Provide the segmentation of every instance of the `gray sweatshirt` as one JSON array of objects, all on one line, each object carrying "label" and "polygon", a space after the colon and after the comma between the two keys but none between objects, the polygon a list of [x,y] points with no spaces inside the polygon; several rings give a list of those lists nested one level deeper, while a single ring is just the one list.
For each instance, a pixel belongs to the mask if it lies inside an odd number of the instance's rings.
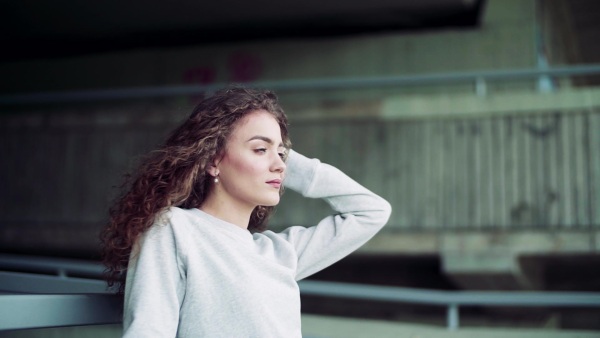
[{"label": "gray sweatshirt", "polygon": [[291,151],[288,158],[284,185],[308,198],[324,198],[335,212],[312,227],[292,226],[279,233],[268,231],[253,234],[237,226],[214,217],[198,209],[182,209],[173,207],[142,236],[137,244],[140,254],[132,255],[127,272],[124,314],[124,337],[261,337],[301,337],[300,304],[298,281],[336,262],[361,246],[386,224],[391,212],[389,203],[360,185],[334,167]]}]

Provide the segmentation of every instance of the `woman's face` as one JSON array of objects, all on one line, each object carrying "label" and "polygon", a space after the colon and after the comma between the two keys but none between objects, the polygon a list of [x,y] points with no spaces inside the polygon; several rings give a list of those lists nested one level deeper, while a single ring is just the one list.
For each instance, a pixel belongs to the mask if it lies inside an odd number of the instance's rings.
[{"label": "woman's face", "polygon": [[221,202],[234,206],[252,209],[258,205],[271,206],[278,204],[280,197],[280,191],[286,166],[282,158],[285,154],[286,149],[283,145],[280,127],[273,115],[263,110],[258,110],[248,114],[237,123],[229,137],[223,156],[215,163],[220,183],[215,184],[213,193],[216,193]]}]

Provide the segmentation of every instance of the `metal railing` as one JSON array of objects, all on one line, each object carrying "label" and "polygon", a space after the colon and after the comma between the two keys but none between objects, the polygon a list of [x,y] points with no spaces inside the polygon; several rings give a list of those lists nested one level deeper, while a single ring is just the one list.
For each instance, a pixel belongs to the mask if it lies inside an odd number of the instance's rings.
[{"label": "metal railing", "polygon": [[[454,72],[400,76],[358,77],[336,78],[322,78],[264,81],[245,83],[246,87],[266,88],[279,92],[315,90],[375,88],[429,85],[458,84],[473,84],[475,93],[479,96],[485,96],[487,92],[487,83],[491,82],[559,77],[594,75],[600,74],[600,64],[564,66],[539,69],[541,68],[502,70],[496,70],[465,72]],[[179,85],[93,90],[85,90],[50,92],[40,92],[4,95],[0,95],[0,105],[21,105],[68,102],[103,101],[107,100],[153,98],[160,98],[193,95],[214,91],[227,85],[225,82],[205,85]]]},{"label": "metal railing", "polygon": [[[102,267],[96,263],[59,259],[0,255],[0,277],[0,330],[117,323],[121,322],[122,308],[121,298],[108,292],[103,280],[72,277],[76,275],[101,276]],[[584,292],[533,292],[529,291],[517,292],[495,291],[488,292],[472,291],[444,291],[317,281],[299,281],[301,295],[358,299],[442,306],[447,308],[447,329],[456,330],[460,327],[459,309],[466,306],[517,307],[593,307],[600,308],[600,293]]]},{"label": "metal railing", "polygon": [[469,306],[481,306],[502,307],[506,306],[525,307],[600,307],[600,293],[584,292],[546,292],[516,291],[512,292],[504,291],[445,291],[383,286],[365,285],[331,282],[304,281],[299,283],[301,293],[307,295],[314,295],[357,299],[444,306],[447,310],[447,328],[452,331],[460,327],[459,314],[460,307]]}]

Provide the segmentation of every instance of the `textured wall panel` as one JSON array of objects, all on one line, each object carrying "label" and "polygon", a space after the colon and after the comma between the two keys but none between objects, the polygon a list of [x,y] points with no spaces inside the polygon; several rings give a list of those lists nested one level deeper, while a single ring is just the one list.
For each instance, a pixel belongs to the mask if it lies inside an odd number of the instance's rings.
[{"label": "textured wall panel", "polygon": [[[340,167],[350,175],[387,198],[393,206],[394,212],[388,231],[395,229],[462,228],[480,229],[503,228],[585,228],[599,223],[600,131],[600,113],[591,111],[563,113],[516,115],[502,117],[415,121],[355,122],[345,121],[330,122],[327,126],[314,122],[299,123],[291,130],[302,130],[294,140],[296,148],[308,154],[312,154]],[[282,215],[294,207],[284,201],[280,207]],[[303,223],[302,213],[296,213],[295,223]],[[316,135],[321,132],[327,133],[321,139]],[[319,138],[324,143],[314,144]]]},{"label": "textured wall panel", "polygon": [[[600,226],[600,113],[596,111],[580,111],[479,118],[416,120],[353,120],[293,121],[290,130],[295,149],[334,165],[391,202],[394,212],[386,232],[431,229],[451,229],[538,228],[586,228]],[[166,131],[175,126],[170,123],[145,127],[104,124],[70,127],[68,123],[61,125],[56,118],[52,125],[40,124],[1,127],[0,150],[3,164],[0,168],[0,243],[7,247],[36,243],[50,247],[57,241],[68,247],[72,237],[85,236],[77,245],[85,246],[97,243],[97,233],[106,219],[109,202],[116,194],[121,175],[134,165],[138,157],[162,141]],[[330,211],[324,202],[303,199],[293,192],[287,192],[272,221],[274,227],[314,224]]]}]

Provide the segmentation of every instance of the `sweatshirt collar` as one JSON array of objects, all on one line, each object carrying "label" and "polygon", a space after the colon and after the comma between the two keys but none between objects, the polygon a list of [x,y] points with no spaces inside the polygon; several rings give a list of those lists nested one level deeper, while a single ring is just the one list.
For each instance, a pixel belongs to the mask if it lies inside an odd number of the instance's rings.
[{"label": "sweatshirt collar", "polygon": [[224,221],[205,212],[197,208],[193,208],[189,210],[194,214],[207,221],[216,225],[218,230],[228,233],[239,238],[243,240],[252,240],[253,236],[247,229],[244,229],[232,223]]}]

